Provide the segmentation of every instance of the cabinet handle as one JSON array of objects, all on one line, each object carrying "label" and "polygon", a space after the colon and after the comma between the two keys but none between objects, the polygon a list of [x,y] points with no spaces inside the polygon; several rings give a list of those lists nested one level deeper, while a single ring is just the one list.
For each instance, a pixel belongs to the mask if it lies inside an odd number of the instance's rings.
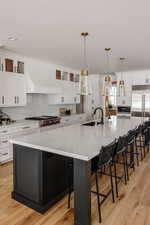
[{"label": "cabinet handle", "polygon": [[2,154],[3,156],[8,155],[8,153],[4,153]]},{"label": "cabinet handle", "polygon": [[61,97],[61,102],[64,102],[64,97]]},{"label": "cabinet handle", "polygon": [[27,126],[26,127],[22,127],[22,129],[27,129],[31,127]]},{"label": "cabinet handle", "polygon": [[14,98],[15,105],[17,103],[16,99],[16,95]]},{"label": "cabinet handle", "polygon": [[2,96],[2,103],[3,105],[5,101],[4,100],[4,96]]},{"label": "cabinet handle", "polygon": [[74,102],[76,102],[76,97],[74,97]]},{"label": "cabinet handle", "polygon": [[17,104],[19,104],[19,96],[17,96]]},{"label": "cabinet handle", "polygon": [[3,133],[7,133],[9,131],[5,130],[3,131],[1,132]]},{"label": "cabinet handle", "polygon": [[8,143],[8,140],[4,140],[6,141],[2,141],[2,143]]}]

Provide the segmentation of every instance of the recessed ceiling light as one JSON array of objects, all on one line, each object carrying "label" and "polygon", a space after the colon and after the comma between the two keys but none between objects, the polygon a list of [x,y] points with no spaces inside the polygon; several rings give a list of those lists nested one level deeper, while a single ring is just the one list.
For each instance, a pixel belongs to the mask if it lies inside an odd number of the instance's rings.
[{"label": "recessed ceiling light", "polygon": [[13,36],[9,36],[8,39],[10,41],[16,41],[17,39],[17,38]]}]

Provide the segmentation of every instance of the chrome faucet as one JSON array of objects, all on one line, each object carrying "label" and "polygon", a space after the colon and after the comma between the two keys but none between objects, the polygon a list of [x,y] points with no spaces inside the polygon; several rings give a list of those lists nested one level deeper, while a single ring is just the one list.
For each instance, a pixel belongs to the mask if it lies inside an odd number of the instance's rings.
[{"label": "chrome faucet", "polygon": [[95,115],[98,109],[99,110],[100,110],[102,115],[101,118],[101,119],[100,123],[103,124],[104,124],[104,115],[103,108],[99,107],[95,108],[95,109],[93,113],[93,115]]}]

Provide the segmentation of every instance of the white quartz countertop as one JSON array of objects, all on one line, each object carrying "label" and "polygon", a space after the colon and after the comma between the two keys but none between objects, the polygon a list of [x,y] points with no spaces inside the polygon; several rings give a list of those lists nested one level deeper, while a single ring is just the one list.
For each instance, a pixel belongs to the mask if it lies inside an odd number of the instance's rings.
[{"label": "white quartz countertop", "polygon": [[101,147],[108,144],[116,138],[127,133],[131,129],[135,128],[138,125],[143,122],[142,118],[135,117],[127,118],[118,118],[114,115],[110,121],[105,121],[104,125],[93,126],[83,126],[79,124],[75,124],[70,126],[57,128],[57,129],[34,134],[16,138],[11,141],[12,143],[33,148],[40,150],[58,154],[70,157],[87,161],[90,160],[99,154]]},{"label": "white quartz countertop", "polygon": [[0,125],[0,129],[4,129],[8,128],[21,126],[25,125],[29,125],[34,124],[38,125],[38,122],[37,121],[29,120],[17,120],[16,122],[6,125]]}]

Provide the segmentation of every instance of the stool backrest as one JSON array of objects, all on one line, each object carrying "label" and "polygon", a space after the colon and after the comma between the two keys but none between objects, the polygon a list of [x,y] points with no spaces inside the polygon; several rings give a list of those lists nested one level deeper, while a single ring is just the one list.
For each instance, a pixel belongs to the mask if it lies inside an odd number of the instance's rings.
[{"label": "stool backrest", "polygon": [[99,155],[98,168],[99,169],[108,164],[111,162],[113,157],[116,150],[117,142],[116,138],[113,142],[106,146],[103,146],[100,151]]},{"label": "stool backrest", "polygon": [[114,153],[119,153],[124,151],[126,146],[127,146],[127,143],[126,138],[127,140],[127,135],[123,135],[125,136],[120,136],[118,140],[116,148],[116,152]]},{"label": "stool backrest", "polygon": [[[126,141],[128,144],[133,141],[135,137],[135,134],[137,134],[135,133],[135,130],[129,130],[126,136]],[[136,131],[137,132],[137,131]]]}]

